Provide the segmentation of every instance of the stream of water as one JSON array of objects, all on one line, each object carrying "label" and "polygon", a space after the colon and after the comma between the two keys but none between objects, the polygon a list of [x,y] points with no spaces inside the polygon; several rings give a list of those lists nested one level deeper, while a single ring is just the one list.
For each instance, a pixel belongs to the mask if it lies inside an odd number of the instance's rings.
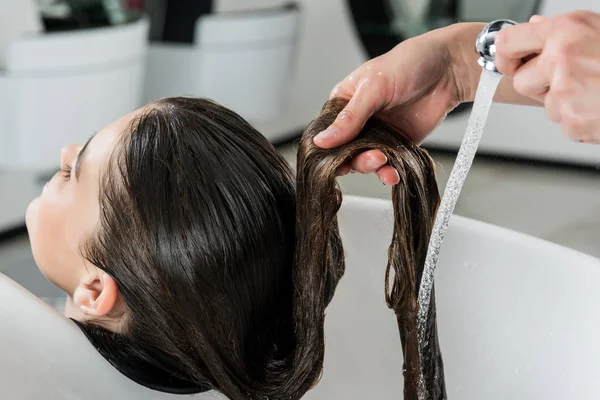
[{"label": "stream of water", "polygon": [[418,336],[420,353],[422,358],[427,346],[426,333],[428,313],[431,297],[435,270],[440,252],[449,223],[450,219],[471,166],[479,144],[492,102],[494,94],[502,76],[498,73],[483,69],[482,72],[464,137],[447,183],[444,192],[436,217],[429,244],[418,296],[419,305],[418,312]]}]

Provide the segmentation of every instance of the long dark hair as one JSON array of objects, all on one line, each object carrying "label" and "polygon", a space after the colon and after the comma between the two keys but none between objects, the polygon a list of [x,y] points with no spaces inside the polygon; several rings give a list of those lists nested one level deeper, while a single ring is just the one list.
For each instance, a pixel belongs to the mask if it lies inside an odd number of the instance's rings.
[{"label": "long dark hair", "polygon": [[424,152],[384,124],[374,120],[366,126],[362,136],[350,144],[334,150],[316,149],[311,139],[339,113],[342,101],[329,102],[304,134],[298,155],[297,196],[291,168],[260,133],[235,113],[208,100],[189,98],[168,98],[152,104],[131,124],[131,133],[122,138],[102,176],[100,202],[101,210],[99,230],[87,240],[81,251],[89,261],[115,278],[128,308],[122,333],[112,332],[91,323],[78,323],[91,342],[117,369],[143,385],[174,393],[192,393],[213,388],[233,399],[299,399],[317,382],[323,366],[325,309],[344,270],[343,250],[335,216],[342,200],[335,184],[335,168],[366,147],[381,148],[400,173],[402,182],[395,190],[396,227],[388,267],[396,272],[388,302],[398,315],[409,316],[416,312],[415,292],[419,279],[416,267],[422,261],[438,197],[431,161]]},{"label": "long dark hair", "polygon": [[436,181],[434,163],[427,153],[404,136],[410,127],[404,123],[405,132],[396,130],[388,124],[376,118],[371,118],[352,142],[333,149],[319,149],[313,142],[313,138],[331,124],[348,103],[344,100],[334,99],[326,102],[317,118],[309,126],[302,138],[297,160],[297,241],[294,283],[302,287],[320,288],[297,293],[294,303],[300,315],[312,313],[308,319],[298,318],[298,322],[307,324],[301,334],[303,344],[319,343],[318,349],[308,347],[305,354],[316,351],[323,357],[323,318],[325,305],[322,288],[334,288],[344,271],[344,255],[336,215],[342,203],[342,194],[336,180],[336,170],[361,152],[371,149],[381,150],[387,157],[388,161],[399,173],[400,183],[393,187],[394,228],[392,242],[388,251],[388,262],[384,285],[387,304],[396,314],[404,358],[404,400],[416,400],[420,398],[420,371],[424,372],[426,399],[446,399],[446,394],[441,353],[437,336],[435,298],[431,301],[427,330],[428,346],[425,359],[420,359],[417,335],[418,293],[431,231],[440,198]]}]

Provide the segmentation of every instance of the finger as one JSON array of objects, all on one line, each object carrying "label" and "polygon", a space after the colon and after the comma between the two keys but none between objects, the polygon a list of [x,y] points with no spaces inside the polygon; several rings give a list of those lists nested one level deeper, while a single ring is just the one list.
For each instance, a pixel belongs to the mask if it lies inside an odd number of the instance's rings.
[{"label": "finger", "polygon": [[551,92],[546,95],[544,102],[544,105],[547,116],[550,121],[557,123],[561,123],[560,106],[560,101],[554,93]]},{"label": "finger", "polygon": [[496,45],[496,54],[506,58],[520,59],[530,54],[541,52],[547,40],[551,33],[551,25],[549,20],[545,20],[537,23],[525,23],[507,27],[498,32],[495,38],[494,44]]},{"label": "finger", "polygon": [[545,96],[549,89],[550,83],[550,79],[547,72],[544,67],[546,66],[539,55],[520,67],[515,74],[513,80],[513,85],[516,91],[526,96],[537,100],[543,102]]},{"label": "finger", "polygon": [[325,148],[333,148],[348,142],[356,137],[366,122],[381,105],[382,97],[378,95],[380,91],[379,85],[380,80],[370,81],[366,80],[357,86],[357,89],[344,109],[339,114],[334,122],[327,129],[315,136],[314,142],[318,147]]},{"label": "finger", "polygon": [[568,138],[573,141],[584,143],[598,143],[598,133],[595,126],[590,121],[570,116],[563,115],[561,119],[561,126],[563,134]]},{"label": "finger", "polygon": [[331,91],[329,97],[330,100],[334,98],[342,98],[347,100],[351,99],[352,95],[355,91],[355,86],[351,83],[352,76],[349,76],[335,86]]},{"label": "finger", "polygon": [[366,63],[348,75],[334,87],[331,91],[329,95],[329,99],[337,98],[341,98],[349,100],[351,99],[357,88],[358,83],[356,77],[361,75],[361,69],[365,67]]},{"label": "finger", "polygon": [[350,173],[352,169],[350,163],[344,163],[344,164],[340,166],[336,172],[337,172],[337,176],[342,176],[346,175]]},{"label": "finger", "polygon": [[365,173],[372,173],[377,171],[387,163],[387,158],[381,151],[377,150],[369,150],[358,155],[351,161],[351,165],[352,169],[358,172]]},{"label": "finger", "polygon": [[377,171],[376,174],[380,180],[384,185],[394,185],[399,184],[400,180],[398,172],[390,165],[386,165]]},{"label": "finger", "polygon": [[545,21],[547,18],[543,16],[539,15],[534,15],[530,17],[529,22],[532,23],[536,23]]},{"label": "finger", "polygon": [[541,53],[550,34],[550,22],[546,19],[545,21],[536,23],[525,23],[507,27],[499,32],[495,37],[496,59],[496,66],[500,72],[509,77],[513,77],[516,71],[522,64],[522,59],[533,54],[537,54]]},{"label": "finger", "polygon": [[566,101],[562,99],[561,107],[560,111],[561,115],[561,125],[563,133],[572,140],[580,142],[593,143],[597,142],[598,127],[596,121],[596,110],[589,110],[589,102],[583,93],[579,94],[575,94]]}]

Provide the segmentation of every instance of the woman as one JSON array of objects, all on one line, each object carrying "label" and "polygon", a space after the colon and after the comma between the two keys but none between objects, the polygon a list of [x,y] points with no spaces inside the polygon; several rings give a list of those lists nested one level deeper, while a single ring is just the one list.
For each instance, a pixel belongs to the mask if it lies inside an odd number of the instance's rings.
[{"label": "woman", "polygon": [[[330,96],[350,100],[346,109],[331,126],[315,138],[316,145],[325,148],[333,148],[353,139],[367,119],[375,113],[392,125],[409,123],[413,128],[410,138],[419,144],[441,122],[447,113],[462,102],[473,101],[481,70],[474,47],[475,40],[485,23],[460,23],[436,30],[403,42],[389,52],[360,66],[334,88]],[[496,38],[496,65],[506,78],[502,80],[495,96],[495,101],[514,104],[544,106],[550,120],[560,124],[565,135],[579,142],[600,143],[600,23],[600,15],[589,11],[578,11],[550,18],[533,16],[530,22],[504,28]],[[383,183],[392,185],[398,183],[398,174],[388,164],[384,155],[377,151],[366,151],[340,169],[339,174],[346,174],[352,169],[364,173],[375,172]]]},{"label": "woman", "polygon": [[301,354],[303,363],[291,363],[297,347],[292,321],[292,270],[295,241],[295,186],[289,166],[264,137],[233,112],[203,99],[172,98],[159,101],[124,117],[98,132],[83,146],[69,146],[61,154],[61,169],[28,208],[26,218],[34,259],[45,276],[68,295],[65,315],[77,323],[95,346],[120,371],[142,385],[171,393],[195,393],[215,388],[233,399],[297,398],[312,386],[320,373],[318,353]]}]

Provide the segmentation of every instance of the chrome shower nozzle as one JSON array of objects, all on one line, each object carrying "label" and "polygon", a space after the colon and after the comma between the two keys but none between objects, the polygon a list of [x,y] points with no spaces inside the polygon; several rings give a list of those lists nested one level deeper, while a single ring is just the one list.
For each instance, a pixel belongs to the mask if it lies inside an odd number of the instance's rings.
[{"label": "chrome shower nozzle", "polygon": [[480,56],[478,60],[479,65],[488,70],[498,73],[500,73],[496,67],[495,58],[496,50],[494,40],[497,33],[502,29],[508,26],[516,25],[517,23],[511,20],[505,19],[501,19],[489,23],[479,34],[476,41],[476,50]]}]

